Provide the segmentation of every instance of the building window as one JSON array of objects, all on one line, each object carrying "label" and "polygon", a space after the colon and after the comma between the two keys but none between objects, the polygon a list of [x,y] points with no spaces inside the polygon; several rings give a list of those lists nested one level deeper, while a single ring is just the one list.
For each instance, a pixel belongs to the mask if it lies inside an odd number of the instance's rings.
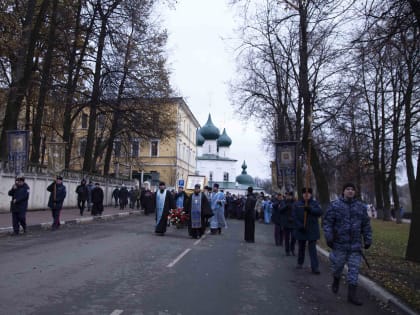
[{"label": "building window", "polygon": [[159,152],[158,153],[159,142],[158,140],[154,140],[150,142],[151,152],[150,150],[150,155],[153,157],[157,157]]},{"label": "building window", "polygon": [[98,130],[103,130],[105,126],[105,115],[103,114],[99,114],[97,117],[97,126]]},{"label": "building window", "polygon": [[228,172],[224,172],[223,176],[223,180],[228,182],[229,180],[229,173]]},{"label": "building window", "polygon": [[114,156],[116,157],[120,157],[121,155],[121,141],[119,140],[115,140],[114,143]]},{"label": "building window", "polygon": [[81,125],[82,129],[87,129],[88,127],[88,115],[86,113],[82,113],[81,121]]},{"label": "building window", "polygon": [[86,147],[86,139],[80,139],[79,144],[79,156],[83,156],[85,155]]},{"label": "building window", "polygon": [[212,183],[213,179],[213,173],[214,172],[210,171],[209,176],[209,181],[211,181]]},{"label": "building window", "polygon": [[139,140],[135,139],[136,140],[132,140],[131,147],[131,156],[136,158],[137,157],[139,156],[139,148],[140,150],[139,144]]}]

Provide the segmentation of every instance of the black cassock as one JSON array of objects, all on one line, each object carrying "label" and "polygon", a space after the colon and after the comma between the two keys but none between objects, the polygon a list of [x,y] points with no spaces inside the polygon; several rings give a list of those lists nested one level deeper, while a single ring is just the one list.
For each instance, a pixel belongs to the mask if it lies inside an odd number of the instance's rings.
[{"label": "black cassock", "polygon": [[[155,233],[163,234],[166,232],[167,222],[167,218],[171,209],[175,209],[176,208],[173,196],[172,195],[169,191],[167,191],[164,203],[163,211],[162,216],[160,220],[157,224],[155,229]],[[157,199],[156,201],[158,190],[154,197],[156,207],[157,205]],[[155,209],[156,214],[155,215],[157,220],[158,211],[156,210]]]},{"label": "black cassock", "polygon": [[255,213],[256,197],[252,194],[248,194],[247,198],[245,202],[245,213],[244,217],[245,225],[245,229],[244,238],[246,242],[254,242],[255,240]]}]

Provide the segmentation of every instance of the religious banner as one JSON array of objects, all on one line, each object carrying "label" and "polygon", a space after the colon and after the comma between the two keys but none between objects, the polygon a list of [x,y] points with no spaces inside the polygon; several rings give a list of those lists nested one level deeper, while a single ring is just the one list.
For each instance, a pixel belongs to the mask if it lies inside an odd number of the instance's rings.
[{"label": "religious banner", "polygon": [[48,170],[53,174],[60,174],[65,168],[65,147],[67,143],[65,142],[47,142],[46,144],[48,152]]},{"label": "religious banner", "polygon": [[287,141],[285,142],[280,142],[276,143],[276,157],[277,179],[277,183],[279,188],[288,191],[294,191],[296,188],[297,161],[296,159],[297,141]]},{"label": "religious banner", "polygon": [[10,171],[13,172],[17,175],[23,172],[26,168],[28,163],[29,145],[29,131],[23,130],[7,130],[8,152],[8,159]]}]

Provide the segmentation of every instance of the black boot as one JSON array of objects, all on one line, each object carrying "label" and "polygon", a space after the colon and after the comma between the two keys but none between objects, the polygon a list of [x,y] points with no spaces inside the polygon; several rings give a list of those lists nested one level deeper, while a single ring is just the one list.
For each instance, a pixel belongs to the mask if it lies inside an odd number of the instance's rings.
[{"label": "black boot", "polygon": [[216,235],[217,233],[217,229],[211,229],[211,233],[212,235]]},{"label": "black boot", "polygon": [[336,294],[337,293],[339,289],[340,277],[335,277],[334,275],[333,279],[332,288],[332,292]]},{"label": "black boot", "polygon": [[348,287],[348,302],[353,303],[351,304],[357,305],[359,306],[363,304],[360,300],[358,300],[356,296],[357,287],[358,286],[349,284]]}]

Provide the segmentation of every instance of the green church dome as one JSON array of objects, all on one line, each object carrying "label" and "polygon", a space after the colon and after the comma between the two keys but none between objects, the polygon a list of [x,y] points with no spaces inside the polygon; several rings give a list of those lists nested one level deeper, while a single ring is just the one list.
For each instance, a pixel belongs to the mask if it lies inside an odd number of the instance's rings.
[{"label": "green church dome", "polygon": [[247,174],[246,170],[247,166],[245,162],[245,160],[242,165],[242,170],[243,168],[241,175],[237,176],[236,178],[236,182],[239,184],[245,185],[252,186],[254,185],[254,181],[252,177],[251,176]]},{"label": "green church dome", "polygon": [[205,140],[205,139],[202,135],[200,131],[201,131],[201,129],[197,129],[196,134],[196,145],[198,146],[202,146],[204,144]]},{"label": "green church dome", "polygon": [[224,127],[222,135],[218,138],[217,143],[219,147],[229,147],[232,143],[232,142],[231,138],[227,135],[226,130]]},{"label": "green church dome", "polygon": [[209,113],[208,120],[206,123],[200,130],[201,135],[203,136],[205,140],[216,140],[218,139],[220,135],[220,131],[219,130],[213,123],[211,119],[211,115]]}]

